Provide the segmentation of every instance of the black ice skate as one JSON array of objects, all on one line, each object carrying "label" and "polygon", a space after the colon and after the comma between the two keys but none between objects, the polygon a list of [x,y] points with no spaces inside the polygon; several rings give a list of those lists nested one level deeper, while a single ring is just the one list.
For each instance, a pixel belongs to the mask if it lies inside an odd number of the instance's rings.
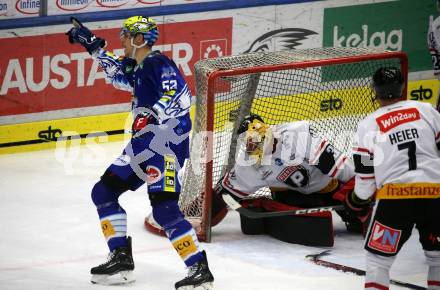
[{"label": "black ice skate", "polygon": [[179,290],[201,289],[210,290],[208,289],[213,289],[213,284],[214,278],[212,274],[209,269],[205,251],[202,251],[203,259],[191,266],[189,269],[187,277],[175,283],[175,288]]},{"label": "black ice skate", "polygon": [[98,266],[91,269],[92,279],[91,277],[91,282],[95,284],[113,285],[114,284],[124,284],[129,283],[134,281],[133,272],[134,268],[134,264],[132,256],[131,237],[127,237],[127,247],[119,247],[109,254],[108,261]]}]

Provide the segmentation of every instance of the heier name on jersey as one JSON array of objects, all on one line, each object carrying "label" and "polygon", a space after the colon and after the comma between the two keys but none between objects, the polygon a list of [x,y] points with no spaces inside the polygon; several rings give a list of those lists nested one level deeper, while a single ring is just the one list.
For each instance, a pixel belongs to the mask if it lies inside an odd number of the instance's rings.
[{"label": "heier name on jersey", "polygon": [[399,131],[393,133],[388,136],[390,141],[391,145],[402,142],[419,138],[419,136],[418,132],[416,128],[410,128],[412,129],[407,129]]}]

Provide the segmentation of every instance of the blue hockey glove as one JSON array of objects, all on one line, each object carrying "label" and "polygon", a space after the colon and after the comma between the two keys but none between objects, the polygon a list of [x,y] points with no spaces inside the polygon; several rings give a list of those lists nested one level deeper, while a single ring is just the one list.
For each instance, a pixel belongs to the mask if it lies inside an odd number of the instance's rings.
[{"label": "blue hockey glove", "polygon": [[97,37],[86,27],[78,20],[74,17],[71,17],[71,21],[74,27],[69,30],[66,34],[71,44],[78,43],[80,44],[91,54],[100,48],[105,47],[106,43],[104,39]]}]

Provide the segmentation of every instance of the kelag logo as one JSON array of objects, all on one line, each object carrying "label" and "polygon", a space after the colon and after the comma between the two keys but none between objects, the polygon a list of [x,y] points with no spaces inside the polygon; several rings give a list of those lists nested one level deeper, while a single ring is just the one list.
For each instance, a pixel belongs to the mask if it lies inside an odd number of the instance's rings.
[{"label": "kelag logo", "polygon": [[392,30],[388,33],[385,31],[369,31],[369,26],[364,24],[358,31],[352,34],[346,35],[340,35],[340,29],[338,26],[334,26],[333,31],[333,46],[338,47],[348,47],[379,48],[392,50],[399,51],[402,49],[402,30]]},{"label": "kelag logo", "polygon": [[408,55],[410,71],[432,70],[431,58],[428,50],[426,46],[427,30],[429,23],[429,19],[435,9],[435,1],[386,1],[388,2],[373,3],[340,7],[324,8],[324,20],[323,43],[323,47],[343,47],[376,48],[397,51],[405,51]]},{"label": "kelag logo", "polygon": [[59,9],[66,11],[77,11],[85,9],[88,6],[94,1],[92,0],[56,0],[56,4]]},{"label": "kelag logo", "polygon": [[99,6],[107,8],[117,8],[122,6],[128,3],[128,0],[96,0],[96,2]]},{"label": "kelag logo", "polygon": [[16,4],[15,6],[17,11],[23,14],[31,15],[40,13],[39,12],[40,6],[40,0],[17,0]]}]

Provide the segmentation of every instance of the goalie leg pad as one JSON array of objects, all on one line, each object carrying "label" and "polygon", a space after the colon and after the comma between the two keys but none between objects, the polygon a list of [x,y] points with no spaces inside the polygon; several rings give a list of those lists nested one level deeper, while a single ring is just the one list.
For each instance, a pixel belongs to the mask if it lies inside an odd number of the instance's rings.
[{"label": "goalie leg pad", "polygon": [[[321,246],[328,247],[333,246],[334,242],[332,216],[330,212],[322,212],[324,213],[301,215],[296,215],[276,217],[272,217],[257,219],[251,219],[240,215],[242,233],[251,235],[260,234],[266,234],[285,242],[310,246]],[[277,211],[298,209],[302,208],[287,205],[268,199],[261,198],[243,205],[257,211]]]},{"label": "goalie leg pad", "polygon": [[[241,229],[243,234],[250,235],[259,235],[265,233],[264,224],[264,218],[258,218],[252,219],[240,214],[240,219]],[[242,206],[251,210],[259,212],[264,212],[265,210],[262,205],[263,198],[260,198],[252,200],[246,200],[242,201]]]},{"label": "goalie leg pad", "polygon": [[332,219],[330,213],[329,217],[296,216],[288,216],[269,218],[264,218],[264,227],[267,234],[277,239],[285,242],[309,246],[326,247],[331,247],[334,243]]}]

